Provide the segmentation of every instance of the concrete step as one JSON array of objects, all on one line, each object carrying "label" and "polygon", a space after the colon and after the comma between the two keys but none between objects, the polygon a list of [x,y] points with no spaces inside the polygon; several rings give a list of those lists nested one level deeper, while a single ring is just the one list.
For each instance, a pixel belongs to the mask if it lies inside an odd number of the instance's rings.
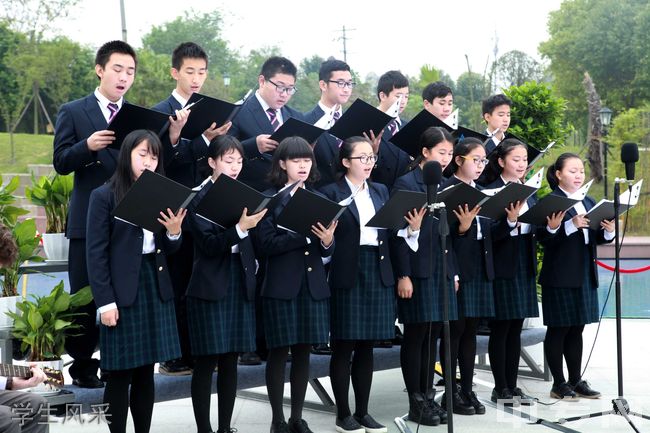
[{"label": "concrete step", "polygon": [[52,164],[28,164],[28,173],[34,173],[35,177],[47,176],[55,172],[54,168]]},{"label": "concrete step", "polygon": [[31,174],[27,173],[2,173],[3,184],[7,184],[13,177],[17,176],[19,179],[19,185],[13,194],[17,196],[23,196],[24,198],[25,192],[25,186],[31,186],[32,180]]}]

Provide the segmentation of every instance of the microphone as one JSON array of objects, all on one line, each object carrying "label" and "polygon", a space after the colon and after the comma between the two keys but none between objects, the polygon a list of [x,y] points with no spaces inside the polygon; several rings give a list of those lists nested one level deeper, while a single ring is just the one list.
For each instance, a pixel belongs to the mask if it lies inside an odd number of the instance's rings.
[{"label": "microphone", "polygon": [[621,161],[625,164],[625,168],[626,178],[629,181],[634,180],[635,174],[635,163],[639,160],[639,156],[638,145],[635,143],[627,142],[622,145],[621,150]]},{"label": "microphone", "polygon": [[427,196],[427,202],[428,206],[434,205],[437,194],[438,186],[442,178],[442,172],[441,165],[436,161],[430,161],[425,163],[422,169],[423,181],[426,186]]}]

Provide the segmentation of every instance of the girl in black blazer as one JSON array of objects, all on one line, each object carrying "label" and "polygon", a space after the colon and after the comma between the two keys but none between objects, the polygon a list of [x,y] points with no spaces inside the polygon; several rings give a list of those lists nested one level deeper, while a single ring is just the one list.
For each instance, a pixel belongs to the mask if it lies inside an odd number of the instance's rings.
[{"label": "girl in black blazer", "polygon": [[[233,433],[230,424],[236,395],[237,379],[237,360],[239,352],[252,352],[255,348],[255,273],[256,267],[253,246],[249,233],[265,215],[266,210],[254,215],[248,215],[245,208],[238,222],[234,227],[222,228],[193,213],[189,215],[190,226],[194,236],[194,259],[192,275],[187,290],[187,316],[192,354],[195,358],[191,387],[192,400],[198,433],[210,433],[210,403],[213,373],[218,363],[217,385],[219,425],[217,433]],[[230,136],[219,136],[212,141],[208,149],[208,163],[212,170],[212,174],[194,200],[197,204],[212,186],[213,182],[221,175],[237,178],[242,168],[244,151],[238,140]]]},{"label": "girl in black blazer", "polygon": [[[459,278],[459,288],[457,293],[458,319],[450,322],[451,371],[455,373],[458,360],[461,378],[459,391],[457,391],[454,374],[452,374],[452,387],[454,391],[452,401],[454,413],[466,415],[485,414],[485,408],[479,401],[472,389],[472,384],[476,352],[476,337],[478,325],[481,318],[494,316],[494,302],[492,290],[492,281],[494,274],[492,247],[492,221],[481,217],[477,217],[480,207],[470,208],[465,204],[451,210],[457,218],[450,228],[451,238],[458,262]],[[453,175],[441,186],[444,188],[462,182],[478,189],[482,189],[474,183],[482,173],[486,165],[485,150],[481,141],[474,138],[466,138],[459,141],[454,148],[454,155],[450,169]],[[443,408],[446,408],[446,398],[442,397]]]},{"label": "girl in black blazer", "polygon": [[[587,398],[599,398],[600,393],[592,389],[581,377],[581,367],[583,343],[582,334],[585,324],[597,322],[599,318],[597,291],[598,285],[596,244],[611,242],[614,238],[614,221],[600,221],[600,230],[589,229],[589,220],[584,216],[596,203],[591,197],[585,197],[582,201],[567,211],[556,235],[542,241],[544,247],[544,256],[539,281],[542,287],[542,303],[544,320],[547,330],[544,346],[545,353],[554,381],[550,397],[561,399],[574,399],[579,396]],[[547,171],[547,179],[553,190],[552,194],[567,196],[575,193],[582,185],[585,178],[583,162],[577,154],[563,153]],[[569,375],[569,383],[565,380],[562,361],[563,357],[566,362]]]},{"label": "girl in black blazer", "polygon": [[[373,341],[392,339],[394,335],[395,310],[394,279],[391,263],[387,230],[370,228],[364,226],[388,199],[388,191],[384,184],[367,182],[377,157],[369,140],[362,137],[352,137],[344,141],[339,151],[339,171],[344,174],[338,182],[326,186],[321,190],[327,197],[336,202],[347,200],[354,194],[354,199],[340,218],[338,228],[335,235],[337,246],[331,260],[328,281],[332,290],[331,309],[331,343],[333,352],[330,364],[330,375],[337,408],[336,429],[340,432],[386,431],[385,427],[375,421],[368,413],[368,404],[373,372]],[[350,375],[355,393],[356,410],[353,417],[348,402]]]},{"label": "girl in black blazer", "polygon": [[[401,368],[409,399],[409,419],[420,424],[433,426],[446,422],[447,414],[434,400],[435,392],[433,385],[437,348],[437,344],[442,334],[444,313],[444,289],[449,293],[451,319],[456,317],[456,302],[454,276],[456,272],[456,261],[450,243],[446,258],[448,265],[447,275],[443,275],[441,247],[438,226],[438,219],[429,213],[422,219],[417,237],[417,248],[410,245],[405,238],[397,236],[390,238],[395,246],[393,250],[393,265],[397,277],[398,317],[404,328],[404,338],[400,350]],[[453,154],[453,138],[444,128],[432,127],[425,130],[420,139],[421,154],[416,160],[412,170],[396,180],[393,189],[426,192],[426,187],[423,181],[422,168],[427,161],[437,161],[443,170],[450,164]]]},{"label": "girl in black blazer", "polygon": [[[269,350],[266,368],[266,383],[273,414],[271,433],[285,432],[300,433],[311,432],[301,415],[308,381],[310,350],[312,344],[328,342],[328,335],[330,290],[327,283],[323,259],[330,257],[334,248],[334,233],[336,221],[326,228],[321,224],[312,227],[313,237],[307,238],[277,226],[276,220],[290,198],[289,194],[281,203],[261,221],[257,230],[258,251],[266,260],[265,274],[261,292],[265,336]],[[269,181],[276,187],[265,192],[272,195],[287,186],[298,183],[294,188],[305,187],[305,183],[317,180],[318,174],[312,148],[303,138],[291,137],[282,141],[274,152]],[[283,411],[283,398],[285,369],[289,348],[292,355],[290,379],[291,387],[291,416],[287,425]]]},{"label": "girl in black blazer", "polygon": [[[493,243],[495,278],[493,284],[495,308],[494,318],[489,322],[490,334],[488,349],[490,364],[495,383],[491,398],[494,403],[500,400],[515,401],[521,404],[530,405],[534,403],[534,399],[526,395],[517,385],[517,380],[521,347],[521,331],[525,317],[537,317],[539,313],[535,278],[537,267],[537,239],[552,236],[551,232],[559,226],[564,214],[560,212],[548,218],[546,228],[517,223],[518,215],[535,205],[537,201],[534,195],[525,202],[512,203],[506,210],[506,215],[499,223],[507,223],[507,230],[498,230],[493,233]],[[521,182],[526,173],[528,164],[526,145],[518,140],[510,138],[503,141],[490,156],[490,162],[486,170],[487,189],[503,188],[509,182]]]},{"label": "girl in black blazer", "polygon": [[180,354],[173,299],[173,292],[165,257],[176,250],[180,244],[182,221],[186,212],[183,208],[175,214],[169,209],[160,212],[159,221],[166,230],[164,234],[154,233],[113,218],[112,211],[144,170],[162,171],[160,139],[150,131],[138,130],[127,135],[122,144],[115,173],[108,183],[94,190],[90,197],[87,228],[87,256],[90,284],[101,319],[100,333],[101,369],[110,371],[104,395],[112,419],[109,428],[112,433],[125,432],[128,410],[130,405],[136,433],[149,432],[154,399],[153,367],[156,362],[178,358]]}]

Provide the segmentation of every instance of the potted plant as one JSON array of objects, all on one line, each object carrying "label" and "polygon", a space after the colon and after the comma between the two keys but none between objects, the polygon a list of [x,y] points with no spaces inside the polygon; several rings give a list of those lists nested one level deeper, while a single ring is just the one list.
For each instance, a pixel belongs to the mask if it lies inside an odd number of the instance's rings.
[{"label": "potted plant", "polygon": [[13,205],[17,199],[13,192],[18,188],[20,181],[16,175],[5,186],[1,173],[0,176],[0,224],[1,224],[7,227],[12,227],[16,224],[18,217],[28,214],[28,211]]},{"label": "potted plant", "polygon": [[[32,295],[27,299],[17,302],[17,312],[8,314],[14,321],[13,335],[21,341],[21,350],[28,353],[28,362],[35,362],[42,367],[46,367],[60,371],[63,366],[62,356],[66,337],[81,326],[72,322],[72,318],[84,313],[73,313],[76,308],[92,302],[92,294],[89,286],[72,295],[64,290],[64,282],[60,281],[52,290],[49,295],[44,296]],[[36,392],[52,392],[48,387],[41,388],[37,387]]]},{"label": "potted plant", "polygon": [[25,195],[33,204],[44,207],[46,216],[46,229],[43,235],[43,245],[48,261],[65,261],[68,257],[69,240],[65,236],[65,227],[69,203],[73,187],[73,179],[71,174],[65,176],[54,173],[49,176],[43,176],[37,179],[32,175],[32,187],[25,187]]}]

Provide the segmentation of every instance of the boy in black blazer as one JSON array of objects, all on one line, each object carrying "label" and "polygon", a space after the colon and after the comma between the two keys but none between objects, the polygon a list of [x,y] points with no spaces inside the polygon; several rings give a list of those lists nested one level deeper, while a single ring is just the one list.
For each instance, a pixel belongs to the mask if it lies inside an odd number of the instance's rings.
[{"label": "boy in black blazer", "polygon": [[484,119],[487,124],[486,133],[490,138],[485,144],[486,154],[489,156],[496,147],[506,138],[505,134],[510,124],[512,101],[503,94],[497,94],[489,97],[482,102],[482,114]]},{"label": "boy in black blazer", "polygon": [[[90,192],[105,183],[113,173],[116,167],[117,151],[107,147],[114,141],[114,133],[106,129],[109,122],[125,102],[124,95],[132,85],[135,77],[137,61],[135,52],[131,46],[121,41],[110,41],[101,46],[97,52],[95,62],[95,71],[99,80],[99,85],[94,92],[83,98],[64,104],[57,115],[53,148],[53,164],[57,173],[64,175],[74,173],[74,184],[66,224],[66,235],[70,240],[68,263],[71,292],[75,293],[88,284],[88,274],[86,262],[86,219]],[[99,361],[92,358],[98,342],[98,331],[95,325],[96,303],[92,302],[78,311],[88,313],[75,319],[82,327],[80,335],[66,339],[66,350],[75,359],[69,370],[74,384],[81,387],[95,388],[104,386],[97,376]]]}]

